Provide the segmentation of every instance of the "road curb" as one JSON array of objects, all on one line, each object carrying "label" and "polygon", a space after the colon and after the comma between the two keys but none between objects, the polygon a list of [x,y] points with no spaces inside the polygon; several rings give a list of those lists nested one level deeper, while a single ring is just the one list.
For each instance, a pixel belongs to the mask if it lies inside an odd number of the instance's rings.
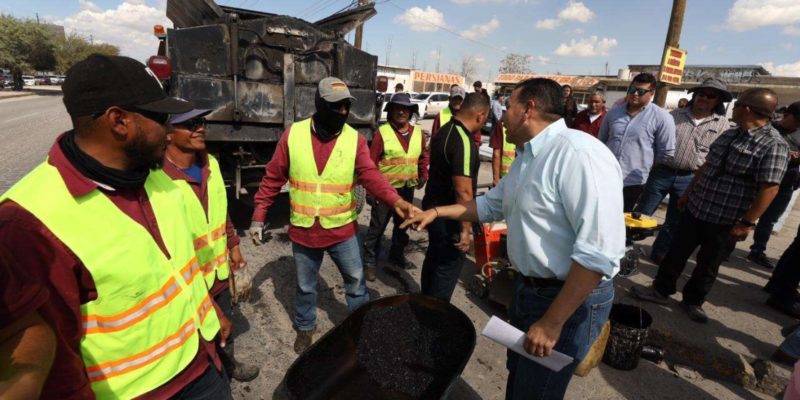
[{"label": "road curb", "polygon": [[30,96],[34,95],[36,93],[30,92],[23,92],[19,93],[16,93],[5,96],[0,96],[0,100],[3,100],[8,99],[21,97]]}]

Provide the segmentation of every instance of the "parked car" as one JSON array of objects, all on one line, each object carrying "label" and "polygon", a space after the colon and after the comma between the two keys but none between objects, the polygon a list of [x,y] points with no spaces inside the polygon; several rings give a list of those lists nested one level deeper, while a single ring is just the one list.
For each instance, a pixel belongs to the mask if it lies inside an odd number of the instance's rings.
[{"label": "parked car", "polygon": [[23,75],[22,77],[25,86],[32,86],[36,85],[36,80],[33,76],[27,75]]},{"label": "parked car", "polygon": [[432,117],[436,115],[444,108],[448,106],[449,102],[449,94],[441,92],[428,92],[424,93],[420,93],[412,97],[412,101],[419,104],[420,113],[421,117]]}]

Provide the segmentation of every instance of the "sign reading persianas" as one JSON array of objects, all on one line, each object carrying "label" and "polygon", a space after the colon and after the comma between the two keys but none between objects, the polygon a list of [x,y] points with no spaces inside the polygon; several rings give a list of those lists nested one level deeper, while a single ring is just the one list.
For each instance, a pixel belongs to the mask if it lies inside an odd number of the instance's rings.
[{"label": "sign reading persianas", "polygon": [[663,59],[663,63],[661,66],[658,81],[677,85],[681,83],[683,71],[685,65],[687,52],[684,50],[669,46],[666,50]]}]

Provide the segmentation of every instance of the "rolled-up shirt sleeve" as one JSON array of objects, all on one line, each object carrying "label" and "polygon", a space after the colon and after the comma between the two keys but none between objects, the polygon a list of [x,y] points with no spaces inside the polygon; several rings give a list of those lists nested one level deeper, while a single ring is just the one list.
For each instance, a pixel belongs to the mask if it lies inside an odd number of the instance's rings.
[{"label": "rolled-up shirt sleeve", "polygon": [[499,221],[504,219],[503,208],[503,195],[504,181],[502,178],[496,186],[485,194],[476,198],[478,218],[481,223]]},{"label": "rolled-up shirt sleeve", "polygon": [[570,175],[559,180],[560,194],[566,216],[576,236],[571,255],[571,259],[587,269],[600,273],[606,278],[612,278],[619,269],[619,262],[625,251],[625,230],[623,214],[622,183],[622,174],[619,166],[612,157],[594,157],[584,152],[575,152],[569,159]]}]

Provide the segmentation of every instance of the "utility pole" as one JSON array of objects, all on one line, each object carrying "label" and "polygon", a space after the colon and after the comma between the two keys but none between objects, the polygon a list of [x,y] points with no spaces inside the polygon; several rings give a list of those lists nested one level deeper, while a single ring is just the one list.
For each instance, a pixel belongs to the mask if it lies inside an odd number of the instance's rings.
[{"label": "utility pole", "polygon": [[386,42],[386,50],[385,57],[384,62],[385,60],[385,65],[390,65],[390,60],[392,48],[393,36],[390,35],[387,39]]},{"label": "utility pole", "polygon": [[437,50],[436,63],[435,72],[441,72],[439,71],[441,56],[441,46],[439,46]]},{"label": "utility pole", "polygon": [[[354,47],[358,49],[361,49],[362,44],[363,32],[363,23],[357,27],[355,32],[355,36]],[[368,4],[369,0],[359,0],[358,3],[360,5],[364,5]]]},{"label": "utility pole", "polygon": [[605,75],[608,76],[609,72],[608,66],[608,62],[606,60],[605,65]]},{"label": "utility pole", "polygon": [[[673,0],[673,5],[663,53],[661,61],[662,67],[666,60],[664,58],[667,53],[667,49],[669,46],[679,48],[679,44],[681,32],[686,6],[686,0]],[[659,87],[656,92],[654,101],[659,107],[664,107],[669,89],[669,86],[665,83],[660,83]]]},{"label": "utility pole", "polygon": [[36,14],[37,25],[40,24],[38,12],[34,14]]}]

